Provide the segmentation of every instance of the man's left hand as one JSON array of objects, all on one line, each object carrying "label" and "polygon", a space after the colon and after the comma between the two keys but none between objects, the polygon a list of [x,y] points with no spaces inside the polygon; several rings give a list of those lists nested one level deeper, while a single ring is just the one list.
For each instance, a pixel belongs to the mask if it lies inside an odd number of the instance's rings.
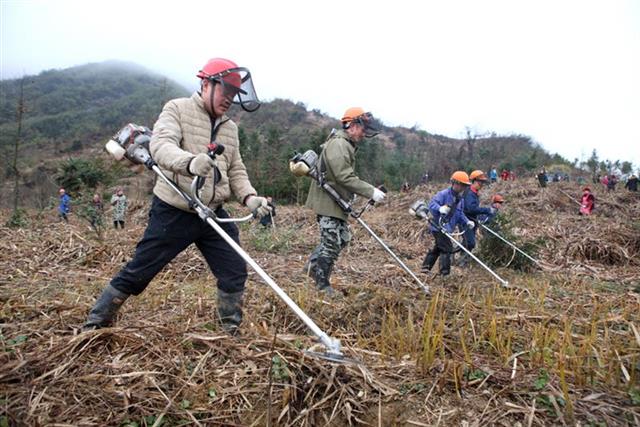
[{"label": "man's left hand", "polygon": [[256,213],[257,217],[262,217],[269,214],[272,208],[270,207],[266,198],[257,196],[249,196],[246,201],[246,205],[251,211]]}]

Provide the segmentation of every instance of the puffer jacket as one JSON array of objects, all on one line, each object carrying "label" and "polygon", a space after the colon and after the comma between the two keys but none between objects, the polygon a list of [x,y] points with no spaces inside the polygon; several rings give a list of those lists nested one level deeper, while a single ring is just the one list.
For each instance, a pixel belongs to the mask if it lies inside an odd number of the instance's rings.
[{"label": "puffer jacket", "polygon": [[[200,94],[196,92],[189,98],[181,98],[172,100],[167,103],[154,126],[153,133],[150,143],[150,153],[163,172],[188,194],[193,177],[187,169],[190,162],[198,153],[207,153],[211,135],[212,124]],[[213,178],[206,179],[201,194],[201,201],[214,210],[230,199],[232,193],[242,204],[247,196],[257,194],[250,182],[239,151],[238,129],[236,124],[224,115],[218,127],[216,142],[225,146],[224,153],[216,157],[216,164],[221,174],[221,179],[215,186],[215,196],[213,192]],[[188,203],[167,184],[162,179],[158,179],[153,190],[154,194],[164,202],[182,210],[189,211]]]},{"label": "puffer jacket", "polygon": [[469,220],[464,213],[464,198],[460,195],[456,194],[450,187],[437,193],[431,200],[429,204],[429,208],[433,221],[430,227],[432,232],[440,231],[439,227],[433,224],[440,224],[441,213],[439,211],[439,207],[446,205],[451,208],[450,212],[443,219],[443,226],[448,233],[452,233],[457,225],[464,229]]},{"label": "puffer jacket", "polygon": [[[357,177],[354,170],[355,164],[355,147],[350,141],[347,134],[344,130],[333,131],[323,146],[319,161],[321,169],[325,170],[325,181],[340,194],[341,198],[348,202],[352,199],[354,193],[370,199],[375,191],[373,186]],[[320,187],[317,182],[312,181],[307,200],[306,206],[314,210],[317,215],[329,216],[345,220],[349,217],[330,196],[327,192]]]},{"label": "puffer jacket", "polygon": [[481,208],[478,191],[471,187],[464,191],[464,213],[466,217],[477,223],[479,215],[488,215],[492,212],[491,208],[487,207],[482,207]]}]

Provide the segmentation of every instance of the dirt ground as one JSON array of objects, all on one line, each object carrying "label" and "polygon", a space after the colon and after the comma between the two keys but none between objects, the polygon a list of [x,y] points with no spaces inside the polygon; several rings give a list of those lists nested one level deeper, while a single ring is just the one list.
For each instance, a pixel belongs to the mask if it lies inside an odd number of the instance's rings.
[{"label": "dirt ground", "polygon": [[[0,226],[0,425],[69,425],[166,426],[183,425],[426,426],[640,425],[640,196],[620,190],[610,194],[596,187],[597,209],[592,217],[578,217],[576,200],[581,191],[577,183],[552,183],[543,191],[531,180],[500,183],[482,191],[484,200],[497,191],[507,199],[504,209],[517,244],[531,248],[540,265],[517,271],[518,255],[509,249],[509,260],[495,269],[511,285],[506,289],[478,265],[454,269],[448,278],[419,273],[423,256],[432,242],[423,223],[406,213],[411,203],[420,198],[428,199],[445,184],[419,187],[408,193],[390,193],[385,201],[361,216],[432,291],[428,297],[359,224],[352,221],[353,241],[339,259],[331,280],[339,296],[331,299],[315,291],[311,280],[302,274],[303,265],[319,238],[313,214],[303,207],[279,206],[274,229],[266,230],[257,222],[241,224],[241,245],[328,335],[341,340],[345,355],[358,363],[336,364],[305,354],[306,348],[322,352],[313,335],[255,272],[250,272],[245,301],[245,315],[240,337],[226,336],[216,321],[215,281],[197,250],[190,247],[161,272],[142,295],[126,301],[115,327],[80,333],[81,324],[102,289],[131,256],[146,224],[148,200],[133,204],[125,231],[106,228],[100,237],[73,214],[69,225],[59,221],[53,212],[29,212],[29,226],[17,229]],[[238,215],[246,213],[233,203],[231,207]],[[4,225],[10,213],[3,212],[0,219]]]}]

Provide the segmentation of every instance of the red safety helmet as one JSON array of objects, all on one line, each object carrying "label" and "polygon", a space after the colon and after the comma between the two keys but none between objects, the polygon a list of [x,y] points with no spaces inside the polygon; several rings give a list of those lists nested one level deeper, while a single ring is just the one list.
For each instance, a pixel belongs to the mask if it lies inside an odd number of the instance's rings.
[{"label": "red safety helmet", "polygon": [[234,62],[230,60],[222,58],[212,58],[207,62],[197,74],[197,78],[206,79],[215,83],[221,84],[225,93],[233,96],[233,102],[240,105],[243,109],[249,112],[256,111],[260,105],[252,80],[251,75],[248,69],[240,67]]}]

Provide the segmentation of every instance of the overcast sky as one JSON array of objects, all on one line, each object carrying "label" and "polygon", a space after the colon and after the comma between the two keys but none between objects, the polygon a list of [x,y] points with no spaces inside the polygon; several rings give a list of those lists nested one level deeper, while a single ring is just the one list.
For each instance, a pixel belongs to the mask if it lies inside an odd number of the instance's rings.
[{"label": "overcast sky", "polygon": [[519,133],[529,135],[545,148],[571,159],[586,159],[595,147],[602,158],[630,160],[640,167],[640,0],[525,0],[351,1],[344,0],[300,1],[144,1],[0,0],[1,23],[0,70],[2,79],[15,78],[53,68],[62,68],[111,59],[131,60],[167,76],[192,89],[196,85],[195,74],[210,57],[226,57],[251,70],[258,94],[262,99],[287,98],[339,118],[348,106],[363,106],[388,125],[416,126],[429,132],[462,138],[467,127],[476,132]]}]

